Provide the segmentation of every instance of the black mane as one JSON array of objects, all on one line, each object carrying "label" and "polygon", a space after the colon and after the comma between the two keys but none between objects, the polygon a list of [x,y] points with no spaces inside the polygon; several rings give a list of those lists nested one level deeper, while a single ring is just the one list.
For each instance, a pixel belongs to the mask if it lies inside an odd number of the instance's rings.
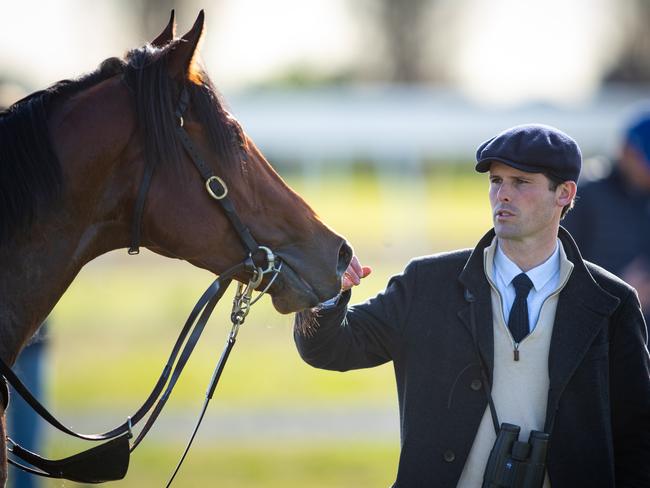
[{"label": "black mane", "polygon": [[102,63],[96,71],[74,80],[63,80],[44,90],[35,92],[19,101],[0,113],[0,245],[5,243],[19,230],[28,228],[36,216],[59,198],[63,186],[61,166],[54,152],[48,131],[47,122],[54,101],[68,97],[115,75],[117,70],[122,70],[123,63],[115,58],[111,58]]},{"label": "black mane", "polygon": [[[37,217],[41,216],[59,200],[64,185],[61,166],[54,151],[47,124],[53,105],[120,73],[133,93],[140,132],[144,141],[147,160],[163,163],[175,163],[180,155],[180,148],[174,134],[174,126],[177,122],[174,114],[180,88],[166,73],[166,54],[179,41],[175,41],[160,50],[148,45],[128,53],[125,60],[110,58],[101,63],[98,69],[77,79],[61,81],[46,89],[31,94],[0,113],[0,245],[4,245],[19,232],[27,230]],[[191,97],[192,110],[209,135],[212,148],[223,163],[235,161],[236,149],[243,141],[242,131],[238,124],[224,109],[215,90],[206,74],[200,72],[201,85],[186,81]]]}]

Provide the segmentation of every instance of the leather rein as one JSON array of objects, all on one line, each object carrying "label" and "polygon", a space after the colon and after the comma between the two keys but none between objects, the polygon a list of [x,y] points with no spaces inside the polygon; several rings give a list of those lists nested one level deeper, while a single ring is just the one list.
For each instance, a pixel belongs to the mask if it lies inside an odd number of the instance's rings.
[{"label": "leather rein", "polygon": [[[228,188],[223,179],[215,175],[200,155],[184,127],[184,115],[190,103],[188,88],[183,86],[175,114],[177,118],[176,133],[184,149],[205,182],[205,188],[211,198],[219,203],[247,251],[247,256],[243,261],[220,274],[201,296],[186,320],[160,376],[149,396],[138,410],[117,427],[101,434],[83,434],[75,432],[56,419],[32,394],[4,361],[0,361],[2,397],[6,388],[5,378],[35,412],[54,427],[71,436],[90,441],[107,441],[100,445],[66,458],[55,460],[47,459],[25,449],[8,437],[6,439],[8,452],[23,463],[9,457],[8,462],[20,469],[39,476],[66,479],[84,483],[97,483],[121,479],[127,474],[130,454],[146,436],[160,414],[192,353],[214,309],[235,276],[247,272],[251,277],[247,284],[239,283],[233,302],[231,317],[232,326],[223,351],[212,375],[200,415],[183,454],[166,486],[170,486],[186,456],[198,430],[236,340],[238,332],[253,304],[267,292],[281,271],[282,261],[267,246],[260,246],[240,219],[228,194]],[[134,210],[131,243],[128,254],[138,254],[139,250],[143,210],[155,167],[154,163],[147,161]],[[253,291],[260,286],[265,275],[272,275],[264,289],[253,300]],[[133,428],[146,417],[146,421],[138,435],[134,438]],[[253,257],[262,253],[266,262],[261,265],[257,265]],[[4,396],[4,408],[8,402],[8,395]]]}]

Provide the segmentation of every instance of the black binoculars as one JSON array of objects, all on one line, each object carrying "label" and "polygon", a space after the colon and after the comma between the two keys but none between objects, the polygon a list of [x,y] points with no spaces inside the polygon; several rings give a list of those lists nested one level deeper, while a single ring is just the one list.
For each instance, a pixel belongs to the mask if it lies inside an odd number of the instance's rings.
[{"label": "black binoculars", "polygon": [[519,442],[520,426],[502,422],[500,430],[489,457],[485,472],[482,488],[541,488],[543,484],[546,470],[546,460],[550,435],[540,431],[531,431],[528,442]]}]

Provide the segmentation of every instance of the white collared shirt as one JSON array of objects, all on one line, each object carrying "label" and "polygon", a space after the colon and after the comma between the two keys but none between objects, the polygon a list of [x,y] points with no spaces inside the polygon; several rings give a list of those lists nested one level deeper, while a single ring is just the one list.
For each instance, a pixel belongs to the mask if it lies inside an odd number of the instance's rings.
[{"label": "white collared shirt", "polygon": [[[544,262],[526,273],[534,285],[527,297],[530,331],[535,328],[543,302],[559,287],[560,271],[560,255],[559,248],[560,244],[558,239],[554,253]],[[512,279],[523,271],[503,253],[497,241],[497,248],[494,256],[493,277],[494,282],[501,296],[504,318],[507,324],[510,311],[516,295]]]}]

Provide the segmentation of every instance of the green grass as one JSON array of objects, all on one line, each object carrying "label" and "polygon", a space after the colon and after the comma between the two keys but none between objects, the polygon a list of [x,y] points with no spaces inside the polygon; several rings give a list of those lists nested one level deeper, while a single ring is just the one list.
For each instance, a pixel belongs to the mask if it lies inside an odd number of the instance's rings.
[{"label": "green grass", "polygon": [[[58,412],[90,414],[109,411],[118,416],[129,414],[148,394],[188,313],[213,276],[179,261],[169,260],[146,253],[136,258],[128,257],[125,251],[104,256],[85,267],[52,313],[48,403]],[[353,294],[356,302],[381,291],[390,275],[398,273],[413,256],[473,245],[490,226],[485,177],[467,173],[436,171],[414,178],[393,175],[379,176],[370,174],[336,175],[315,179],[290,178],[289,183],[308,200],[324,221],[351,242],[361,260],[375,270]],[[301,362],[292,341],[292,317],[277,314],[266,297],[254,308],[241,331],[213,402],[227,408],[328,408],[396,407],[396,397],[391,365],[343,374],[316,370]],[[178,486],[258,486],[271,487],[388,486],[393,480],[399,447],[361,441],[319,445],[291,442],[274,445],[200,446],[193,450]],[[229,330],[228,319],[230,295],[226,297],[212,319],[167,408],[194,416]],[[130,475],[120,486],[161,486],[175,463],[187,433],[182,432],[178,441],[162,446],[146,446],[134,456]]]}]

